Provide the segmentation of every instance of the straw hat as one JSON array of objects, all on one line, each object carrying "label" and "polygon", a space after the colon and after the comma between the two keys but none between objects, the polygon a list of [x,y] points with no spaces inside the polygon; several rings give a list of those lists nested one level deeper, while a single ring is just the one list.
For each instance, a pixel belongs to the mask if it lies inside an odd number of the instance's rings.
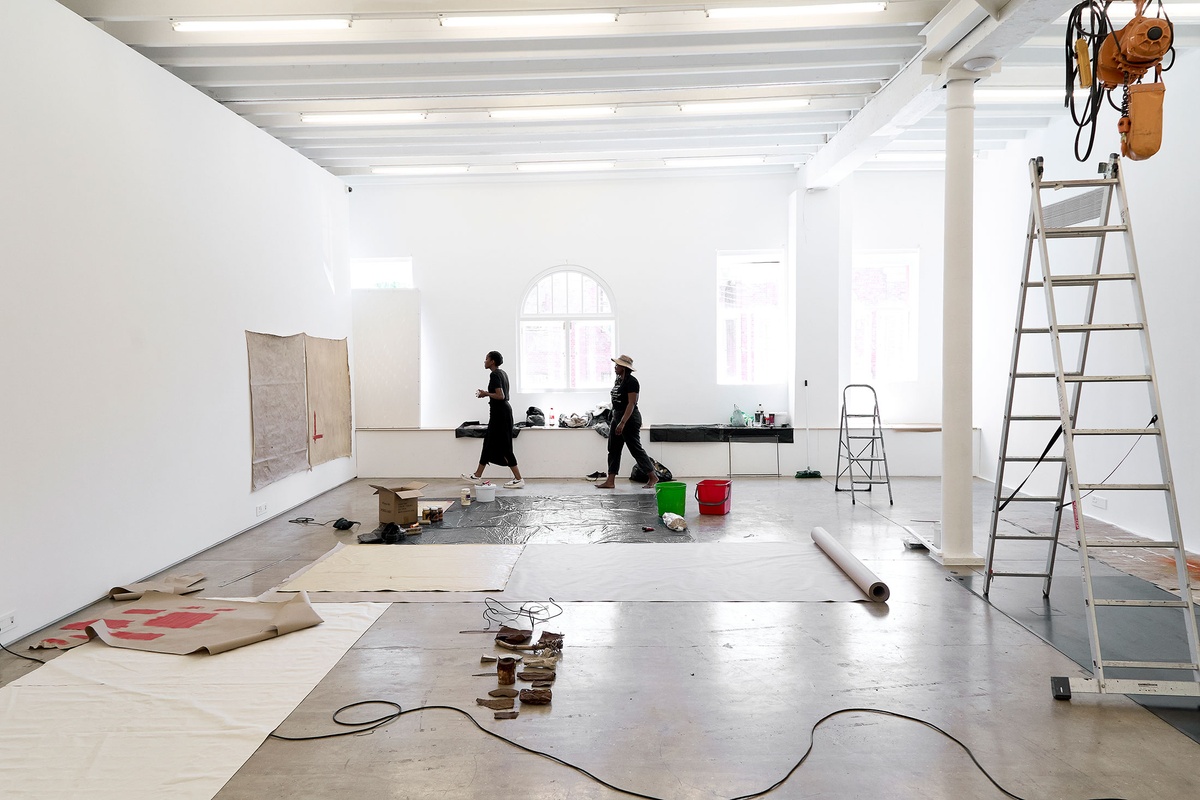
[{"label": "straw hat", "polygon": [[619,357],[610,359],[616,364],[626,368],[630,372],[634,371],[633,362],[631,357],[624,355],[620,355]]}]

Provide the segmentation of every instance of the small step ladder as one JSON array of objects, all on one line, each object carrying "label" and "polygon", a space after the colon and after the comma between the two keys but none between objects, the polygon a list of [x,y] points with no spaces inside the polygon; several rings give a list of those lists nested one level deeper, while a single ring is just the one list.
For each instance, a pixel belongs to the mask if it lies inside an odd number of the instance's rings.
[{"label": "small step ladder", "polygon": [[[1126,195],[1117,155],[1100,165],[1101,178],[1089,180],[1043,181],[1043,158],[1030,160],[1032,199],[995,488],[985,569],[984,596],[996,577],[1041,577],[1044,596],[1048,598],[1064,509],[1069,509],[1076,533],[1085,599],[1085,610],[1093,667],[1092,679],[1052,677],[1052,692],[1057,699],[1069,699],[1072,692],[1200,696],[1200,648],[1184,549]],[[1096,597],[1089,550],[1120,547],[1153,548],[1172,552],[1176,568],[1179,600]],[[1164,498],[1171,537],[1164,541],[1109,541],[1089,538],[1080,500],[1095,490],[1154,493]],[[1102,653],[1100,617],[1107,625],[1119,620],[1114,616],[1133,609],[1154,609],[1181,616],[1189,653],[1187,660],[1107,660]],[[1115,469],[1098,482],[1081,480],[1075,442],[1080,438],[1112,437],[1114,442],[1130,443],[1129,453],[1144,436],[1156,442],[1157,467],[1151,481],[1107,483]],[[1077,427],[1084,387],[1114,386],[1144,384],[1150,397],[1145,428],[1120,423]],[[1131,374],[1089,372],[1088,355],[1093,336],[1130,336],[1139,336],[1143,366]],[[1003,533],[999,528],[1000,514],[1009,503],[1050,504],[1052,518],[1048,532]],[[1093,239],[1090,273],[1060,274],[1051,271],[1048,240]],[[1010,541],[1041,542],[1047,546],[1043,571],[1002,570],[997,567],[997,544]],[[1098,308],[1113,309],[1117,305],[1097,303],[1101,287],[1130,288],[1133,322],[1097,322]],[[1020,390],[1026,400],[1030,387],[1047,387],[1052,380],[1057,396],[1058,414],[1015,413],[1015,397]],[[1024,337],[1049,337],[1054,370],[1032,368],[1021,357]],[[1044,464],[1055,472],[1053,494],[1018,495],[1027,480]],[[1125,272],[1102,271],[1106,240],[1112,234],[1124,238]],[[1189,674],[1188,680],[1151,680],[1108,677],[1107,670],[1168,670]],[[1026,440],[1057,427],[1041,454],[1020,451],[1013,439]],[[1044,290],[1046,318],[1041,322],[1029,319],[1028,293],[1036,289]],[[1015,491],[1007,493],[1003,484],[1010,466],[1033,464]],[[1071,197],[1043,207],[1043,190],[1069,193]],[[1126,400],[1110,400],[1108,408],[1119,408],[1121,414],[1142,414]],[[1118,206],[1120,224],[1109,223],[1114,197]],[[1039,275],[1032,270],[1035,250],[1042,269]],[[1064,336],[1077,345],[1064,354]],[[1060,306],[1064,315],[1078,322],[1060,322]],[[1073,298],[1059,292],[1063,288],[1074,289]]]},{"label": "small step ladder", "polygon": [[[852,504],[856,504],[856,494],[860,492],[870,492],[874,485],[886,485],[888,489],[889,504],[893,504],[877,396],[872,386],[864,384],[851,384],[844,387],[843,394],[837,476],[835,482],[835,491],[851,491]],[[854,413],[850,412],[851,390],[859,390],[854,393],[863,399],[869,391],[872,413]],[[870,434],[864,433],[866,426],[859,424],[851,425],[850,420],[871,419]],[[842,488],[841,483],[844,475],[847,479],[849,488]],[[860,398],[857,409],[867,407]],[[843,457],[847,465],[842,467]]]}]

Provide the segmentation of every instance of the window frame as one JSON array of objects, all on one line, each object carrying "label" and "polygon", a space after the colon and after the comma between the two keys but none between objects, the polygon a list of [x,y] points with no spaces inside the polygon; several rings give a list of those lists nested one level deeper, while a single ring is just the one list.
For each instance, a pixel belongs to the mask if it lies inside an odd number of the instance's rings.
[{"label": "window frame", "polygon": [[[520,391],[527,393],[578,393],[607,391],[608,383],[594,387],[549,386],[528,386],[524,372],[525,357],[523,331],[524,324],[531,322],[563,322],[564,351],[567,358],[563,374],[570,380],[574,355],[571,351],[569,337],[571,323],[597,321],[611,323],[613,352],[609,354],[610,359],[615,356],[619,333],[617,306],[612,290],[606,282],[592,270],[577,264],[560,264],[541,271],[529,281],[520,297],[516,323],[516,339],[518,358],[517,382]],[[576,273],[593,281],[606,299],[609,310],[605,312],[526,313],[525,308],[530,296],[544,280],[560,273]]]},{"label": "window frame", "polygon": [[[920,378],[920,290],[921,248],[910,247],[906,248],[873,248],[855,249],[851,254],[847,314],[847,372],[851,383],[867,383],[873,385],[892,385],[917,383]],[[892,265],[884,263],[888,258],[897,261],[903,259],[908,270],[907,293],[907,343],[908,359],[902,368],[885,373],[877,371],[876,375],[866,375],[856,372],[855,347],[855,274],[860,265],[864,267],[885,268]],[[879,260],[869,265],[861,263],[866,259]]]},{"label": "window frame", "polygon": [[768,380],[731,380],[728,375],[727,364],[720,355],[728,345],[724,325],[725,318],[722,314],[721,282],[727,261],[735,261],[742,264],[770,261],[779,267],[780,290],[776,324],[779,329],[778,335],[785,362],[787,353],[791,353],[789,339],[789,296],[793,278],[788,269],[787,252],[784,248],[718,251],[715,266],[714,295],[714,317],[716,357],[715,380],[717,386],[775,386],[786,385],[791,368],[784,362]]}]

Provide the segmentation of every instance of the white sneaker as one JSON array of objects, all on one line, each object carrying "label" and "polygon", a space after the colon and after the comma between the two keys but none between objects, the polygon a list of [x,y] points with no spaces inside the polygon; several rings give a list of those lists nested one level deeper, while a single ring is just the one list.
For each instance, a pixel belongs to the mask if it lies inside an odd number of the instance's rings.
[{"label": "white sneaker", "polygon": [[462,473],[460,476],[462,480],[477,486],[483,484],[483,479],[472,474]]},{"label": "white sneaker", "polygon": [[509,489],[516,489],[525,488],[525,483],[523,479],[513,479],[503,484],[504,488]]}]

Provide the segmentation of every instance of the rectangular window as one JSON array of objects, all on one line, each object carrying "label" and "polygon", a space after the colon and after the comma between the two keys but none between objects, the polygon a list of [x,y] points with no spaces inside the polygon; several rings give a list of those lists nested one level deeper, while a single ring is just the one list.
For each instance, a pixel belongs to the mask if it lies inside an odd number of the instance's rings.
[{"label": "rectangular window", "polygon": [[541,321],[525,320],[520,323],[520,384],[523,391],[606,388],[611,382],[612,366],[610,355],[613,351],[615,336],[615,323],[611,320],[549,320]]},{"label": "rectangular window", "polygon": [[851,329],[851,381],[857,383],[917,381],[918,323],[917,281],[920,252],[913,250],[901,251],[861,251],[854,254],[852,263],[850,317]]},{"label": "rectangular window", "polygon": [[350,259],[351,289],[409,289],[414,288],[412,257],[393,257],[391,258],[372,258]]},{"label": "rectangular window", "polygon": [[722,385],[777,384],[785,382],[787,373],[787,355],[790,351],[786,337],[787,279],[781,251],[718,254],[717,283],[717,341],[718,367],[717,382]]}]

